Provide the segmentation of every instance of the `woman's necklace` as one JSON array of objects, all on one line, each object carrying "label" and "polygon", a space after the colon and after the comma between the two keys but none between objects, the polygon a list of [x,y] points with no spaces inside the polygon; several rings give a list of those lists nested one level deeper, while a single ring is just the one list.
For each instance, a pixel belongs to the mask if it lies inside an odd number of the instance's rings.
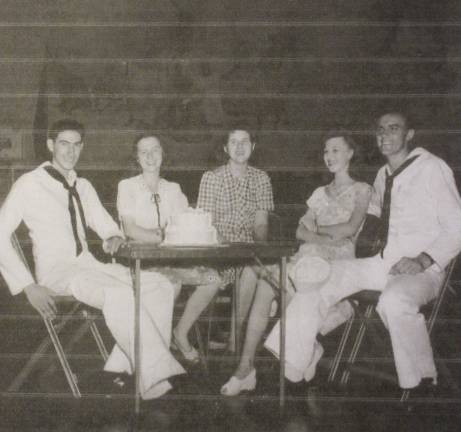
[{"label": "woman's necklace", "polygon": [[151,201],[155,206],[157,218],[157,225],[160,230],[161,228],[161,223],[160,202],[160,196],[158,192],[160,178],[153,182],[154,183],[149,184],[143,176],[142,180],[144,185],[151,194]]},{"label": "woman's necklace", "polygon": [[159,229],[161,228],[161,224],[160,205],[160,195],[157,193],[152,193],[151,199],[152,201],[155,205],[157,216],[157,224]]},{"label": "woman's necklace", "polygon": [[329,194],[333,197],[337,197],[341,195],[352,186],[355,182],[355,181],[351,179],[352,180],[342,184],[337,185],[334,181],[329,184],[328,189]]}]

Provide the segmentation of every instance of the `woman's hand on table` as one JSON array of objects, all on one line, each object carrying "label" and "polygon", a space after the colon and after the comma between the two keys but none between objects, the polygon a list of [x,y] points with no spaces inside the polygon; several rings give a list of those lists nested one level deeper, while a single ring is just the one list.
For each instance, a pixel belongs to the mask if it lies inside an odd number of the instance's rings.
[{"label": "woman's hand on table", "polygon": [[137,225],[135,219],[131,217],[125,216],[122,217],[122,221],[124,232],[127,238],[134,241],[148,243],[153,243],[158,244],[162,242],[164,238],[164,228],[145,228]]},{"label": "woman's hand on table", "polygon": [[302,217],[299,222],[299,224],[301,224],[309,231],[316,233],[318,228],[316,223],[309,213],[308,213]]}]

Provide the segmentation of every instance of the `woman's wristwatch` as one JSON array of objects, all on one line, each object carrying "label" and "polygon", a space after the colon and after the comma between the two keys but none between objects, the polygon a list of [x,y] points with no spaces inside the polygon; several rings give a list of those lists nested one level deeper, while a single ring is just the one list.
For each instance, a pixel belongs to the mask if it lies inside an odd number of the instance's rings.
[{"label": "woman's wristwatch", "polygon": [[434,259],[428,254],[425,252],[421,252],[416,258],[417,260],[423,268],[425,270],[435,263]]}]

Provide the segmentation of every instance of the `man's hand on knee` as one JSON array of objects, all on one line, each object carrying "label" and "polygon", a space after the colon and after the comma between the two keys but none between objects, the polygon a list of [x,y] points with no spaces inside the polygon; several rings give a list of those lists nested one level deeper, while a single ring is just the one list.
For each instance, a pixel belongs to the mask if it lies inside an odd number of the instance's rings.
[{"label": "man's hand on knee", "polygon": [[389,272],[390,275],[403,275],[401,274],[415,275],[424,271],[425,269],[421,262],[417,258],[413,258],[403,257],[396,263],[392,266]]},{"label": "man's hand on knee", "polygon": [[44,286],[34,283],[29,285],[24,288],[24,292],[28,300],[33,307],[45,318],[51,319],[55,318],[57,312],[57,308],[55,302],[53,298],[53,291]]}]

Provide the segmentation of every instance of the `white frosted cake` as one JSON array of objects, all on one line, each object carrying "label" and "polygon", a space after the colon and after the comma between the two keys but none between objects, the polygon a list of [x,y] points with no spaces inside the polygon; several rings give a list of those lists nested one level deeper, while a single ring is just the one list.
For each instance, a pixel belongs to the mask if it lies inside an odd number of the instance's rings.
[{"label": "white frosted cake", "polygon": [[184,212],[172,217],[168,225],[165,230],[165,237],[164,244],[181,245],[210,245],[217,244],[217,232],[215,228],[212,224],[212,218],[211,214],[200,209],[189,208]]}]

